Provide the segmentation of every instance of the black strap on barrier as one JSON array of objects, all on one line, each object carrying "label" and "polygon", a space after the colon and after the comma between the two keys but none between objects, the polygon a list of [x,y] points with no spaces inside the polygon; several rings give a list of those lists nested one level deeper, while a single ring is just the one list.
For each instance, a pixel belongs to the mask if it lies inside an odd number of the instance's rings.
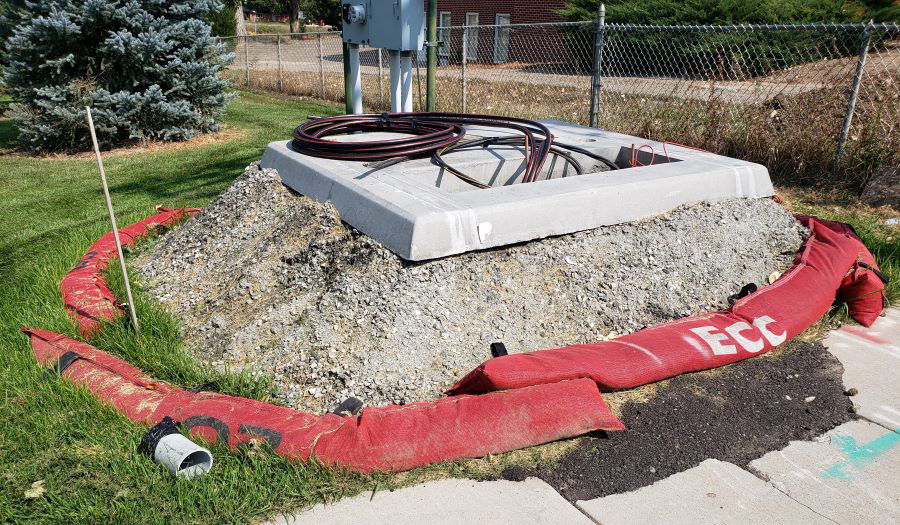
[{"label": "black strap on barrier", "polygon": [[728,297],[728,301],[730,305],[734,305],[738,300],[751,294],[756,292],[758,288],[755,283],[749,283],[743,286],[739,292]]},{"label": "black strap on barrier", "polygon": [[872,266],[864,262],[859,261],[858,265],[862,267],[867,269],[871,271],[886,285],[890,282],[890,277]]},{"label": "black strap on barrier", "polygon": [[169,416],[165,416],[159,423],[151,428],[142,438],[138,448],[138,452],[148,455],[152,458],[159,442],[162,438],[168,435],[179,433],[178,427],[180,423]]},{"label": "black strap on barrier", "polygon": [[210,387],[215,387],[217,386],[215,382],[205,382],[188,390],[192,393],[198,393],[202,391],[209,391]]},{"label": "black strap on barrier", "polygon": [[506,348],[504,343],[500,342],[494,342],[490,344],[490,349],[491,355],[495,358],[508,355],[508,352]]},{"label": "black strap on barrier", "polygon": [[60,375],[74,362],[83,357],[79,354],[73,351],[67,351],[59,357],[58,362],[47,371],[51,375]]},{"label": "black strap on barrier", "polygon": [[363,405],[362,401],[354,397],[349,397],[339,404],[331,413],[340,416],[349,416],[356,415],[361,409]]}]

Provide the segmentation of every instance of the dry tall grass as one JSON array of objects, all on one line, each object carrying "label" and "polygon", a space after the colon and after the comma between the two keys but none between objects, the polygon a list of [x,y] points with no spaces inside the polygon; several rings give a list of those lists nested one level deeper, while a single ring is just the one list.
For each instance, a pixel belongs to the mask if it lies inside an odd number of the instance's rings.
[{"label": "dry tall grass", "polygon": [[[849,82],[842,83],[847,89],[820,88],[789,96],[781,95],[759,104],[733,103],[715,95],[703,100],[668,97],[649,97],[603,92],[599,118],[601,128],[656,140],[676,142],[766,165],[775,179],[781,184],[834,185],[859,191],[878,166],[900,164],[900,70],[869,73],[861,87],[848,142],[840,162],[835,162],[834,155],[847,104]],[[583,124],[588,123],[590,92],[588,87],[548,86],[510,81],[490,81],[472,78],[467,80],[467,111],[471,113],[489,113],[537,119],[556,119]],[[318,72],[285,72],[279,87],[277,71],[252,71],[249,88],[343,102],[343,79],[341,74],[325,73],[323,86]],[[380,88],[378,75],[362,75],[365,111],[388,111],[388,77],[382,78]],[[439,76],[437,80],[437,111],[460,111],[461,83],[459,78]],[[424,80],[424,70],[419,78],[414,76],[414,110],[422,110]],[[246,86],[244,70],[229,70],[225,73],[239,86]],[[710,93],[716,92],[716,85],[710,84]]]}]

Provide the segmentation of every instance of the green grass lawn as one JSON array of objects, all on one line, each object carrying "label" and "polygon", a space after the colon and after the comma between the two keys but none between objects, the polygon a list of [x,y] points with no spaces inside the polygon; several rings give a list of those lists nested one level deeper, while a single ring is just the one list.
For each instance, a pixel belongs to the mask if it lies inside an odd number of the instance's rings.
[{"label": "green grass lawn", "polygon": [[[0,346],[0,523],[173,523],[244,523],[283,510],[393,484],[395,478],[357,476],[312,465],[290,464],[270,454],[244,455],[213,446],[216,464],[211,475],[191,481],[177,480],[135,450],[147,427],[133,424],[83,391],[46,374],[36,364],[20,327],[46,328],[77,337],[75,326],[63,311],[58,282],[93,242],[109,228],[95,164],[91,158],[36,158],[4,153],[0,158]],[[229,106],[226,123],[236,139],[173,151],[110,155],[105,164],[120,225],[125,225],[154,213],[154,206],[203,206],[227,187],[248,163],[258,160],[267,142],[288,137],[292,128],[309,114],[335,114],[339,107],[245,92]],[[143,331],[139,337],[115,323],[90,342],[125,359],[155,377],[188,387],[211,381],[223,392],[268,400],[271,394],[268,382],[245,375],[218,374],[194,361],[180,346],[177,326],[134,282]],[[890,273],[900,275],[900,241],[896,228],[883,226],[879,215],[858,209],[852,201],[834,206],[829,201],[791,197],[794,208],[853,223]],[[0,120],[0,152],[13,148],[15,132],[10,120]],[[26,499],[24,492],[41,479],[47,492],[37,498]],[[121,290],[121,276],[114,265],[110,278],[113,290]],[[890,294],[895,300],[900,289],[895,278]]]},{"label": "green grass lawn", "polygon": [[884,224],[887,219],[900,216],[900,212],[886,207],[880,208],[871,208],[861,204],[857,198],[840,191],[832,190],[824,191],[798,187],[778,188],[779,193],[783,198],[785,207],[794,213],[811,215],[842,222],[852,225],[869,250],[875,257],[882,271],[892,278],[886,289],[886,294],[889,304],[896,306],[900,300],[900,226]]},{"label": "green grass lawn", "polygon": [[247,21],[245,23],[245,27],[256,34],[286,34],[290,32],[290,27],[288,23],[268,22],[257,22],[255,23]]},{"label": "green grass lawn", "polygon": [[[292,465],[272,455],[245,456],[214,446],[215,474],[191,482],[177,481],[147,458],[137,454],[136,447],[146,427],[132,423],[88,394],[56,378],[48,378],[35,362],[20,327],[45,328],[76,337],[76,329],[63,310],[57,284],[89,245],[109,228],[95,161],[89,158],[71,160],[0,155],[0,332],[0,507],[0,523],[182,523],[246,522],[280,509],[287,509],[352,493],[373,484],[371,479],[337,473],[316,466]],[[226,124],[244,134],[228,142],[177,151],[109,156],[105,163],[119,223],[125,225],[154,213],[154,205],[203,206],[226,187],[248,164],[259,159],[267,142],[288,137],[292,128],[311,114],[334,114],[338,107],[245,93],[229,105]],[[213,380],[224,392],[267,400],[268,384],[232,374],[221,376],[193,362],[180,347],[175,323],[138,293],[136,300],[143,321],[140,338],[113,324],[91,343],[122,356],[154,376],[188,387]],[[0,150],[10,150],[15,133],[10,120],[0,120]],[[47,491],[37,499],[26,499],[23,492],[40,479]],[[114,289],[121,286],[121,274],[110,272]]]}]

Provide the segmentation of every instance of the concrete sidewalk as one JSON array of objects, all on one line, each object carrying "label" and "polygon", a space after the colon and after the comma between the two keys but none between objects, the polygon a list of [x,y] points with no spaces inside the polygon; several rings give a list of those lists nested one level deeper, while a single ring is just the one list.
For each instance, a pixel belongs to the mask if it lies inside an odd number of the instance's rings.
[{"label": "concrete sidewalk", "polygon": [[859,419],[841,425],[813,441],[795,441],[781,451],[768,452],[745,468],[711,458],[690,469],[634,491],[570,504],[550,486],[535,477],[519,483],[507,481],[440,480],[391,492],[362,495],[327,506],[321,505],[300,513],[275,518],[271,524],[307,523],[434,524],[634,524],[666,522],[675,524],[736,523],[818,523],[861,524],[900,523],[900,380],[900,309],[892,308],[868,330],[852,324],[830,333],[823,343],[843,364],[845,389],[857,391],[851,398]]}]

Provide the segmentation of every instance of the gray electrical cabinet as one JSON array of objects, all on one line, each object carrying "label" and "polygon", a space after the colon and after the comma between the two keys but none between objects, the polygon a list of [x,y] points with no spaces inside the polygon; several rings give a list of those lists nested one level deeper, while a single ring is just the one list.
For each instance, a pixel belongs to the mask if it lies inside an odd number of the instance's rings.
[{"label": "gray electrical cabinet", "polygon": [[343,26],[342,33],[344,42],[397,51],[417,51],[423,48],[425,22],[424,3],[420,0],[342,0],[342,16]]}]

